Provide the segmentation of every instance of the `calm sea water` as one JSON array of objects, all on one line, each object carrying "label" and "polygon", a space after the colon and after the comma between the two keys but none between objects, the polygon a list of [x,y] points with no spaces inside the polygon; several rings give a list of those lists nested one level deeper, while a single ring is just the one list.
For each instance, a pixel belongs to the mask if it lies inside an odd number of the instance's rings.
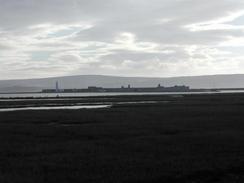
[{"label": "calm sea water", "polygon": [[37,98],[54,98],[58,96],[61,97],[80,97],[99,96],[111,96],[130,95],[174,95],[179,94],[177,95],[184,94],[206,94],[225,93],[244,93],[244,90],[228,90],[230,91],[211,92],[160,92],[152,93],[154,92],[142,93],[135,92],[127,93],[86,93],[31,93],[13,94],[0,94],[0,98],[32,98],[30,97]]}]

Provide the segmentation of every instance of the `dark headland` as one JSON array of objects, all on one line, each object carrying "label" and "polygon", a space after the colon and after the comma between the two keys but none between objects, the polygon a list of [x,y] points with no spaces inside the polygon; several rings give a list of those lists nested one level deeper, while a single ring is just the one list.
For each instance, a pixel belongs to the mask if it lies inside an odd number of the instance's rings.
[{"label": "dark headland", "polygon": [[74,182],[109,182],[113,183],[128,182],[181,183],[196,182],[202,183],[217,182],[244,182],[244,94],[220,94],[202,95],[154,95],[72,98],[45,100],[0,100],[0,108],[13,108],[27,106],[39,106],[76,105],[85,104],[94,105],[99,103],[110,104],[110,108],[69,110],[33,110],[6,112],[0,112],[0,182],[13,183],[21,182],[30,183],[42,183],[57,182],[61,183]]}]

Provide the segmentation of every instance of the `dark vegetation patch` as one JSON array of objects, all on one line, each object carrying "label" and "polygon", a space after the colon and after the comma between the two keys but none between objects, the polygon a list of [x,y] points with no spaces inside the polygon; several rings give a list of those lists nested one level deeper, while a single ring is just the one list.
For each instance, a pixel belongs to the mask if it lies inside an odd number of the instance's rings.
[{"label": "dark vegetation patch", "polygon": [[[244,94],[221,94],[219,95],[189,95],[182,97],[158,96],[126,96],[102,98],[97,97],[91,98],[81,98],[79,102],[86,100],[92,102],[151,101],[171,101],[167,103],[145,104],[130,104],[116,105],[111,108],[97,109],[34,111],[27,111],[5,112],[0,113],[0,181],[5,183],[26,182],[46,183],[51,182],[153,182],[200,182],[244,182]],[[0,103],[1,107],[8,105],[7,101]],[[45,101],[40,101],[41,105],[45,105]],[[22,104],[30,104],[28,101]]]}]

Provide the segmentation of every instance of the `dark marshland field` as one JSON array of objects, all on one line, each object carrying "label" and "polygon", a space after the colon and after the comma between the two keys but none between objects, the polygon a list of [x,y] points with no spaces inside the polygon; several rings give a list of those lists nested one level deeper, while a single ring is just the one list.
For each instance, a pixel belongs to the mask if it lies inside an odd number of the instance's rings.
[{"label": "dark marshland field", "polygon": [[[136,182],[140,183],[151,182],[181,183],[188,182],[200,183],[204,182],[244,182],[244,94],[217,94],[209,95],[177,95],[167,96],[163,95],[141,96],[95,97],[69,99],[12,101],[0,100],[0,108],[29,106],[72,105],[82,103],[100,103],[113,104],[112,107],[97,109],[63,110],[36,110],[5,112],[0,112],[0,182],[7,183],[23,182],[27,183],[72,182],[109,182],[113,183],[128,182]],[[159,103],[136,103],[136,101],[156,101]]]}]

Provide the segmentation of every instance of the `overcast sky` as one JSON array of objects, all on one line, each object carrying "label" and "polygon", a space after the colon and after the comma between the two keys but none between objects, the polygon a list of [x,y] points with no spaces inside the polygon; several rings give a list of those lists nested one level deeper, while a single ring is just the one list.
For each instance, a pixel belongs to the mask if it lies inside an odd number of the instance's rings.
[{"label": "overcast sky", "polygon": [[125,76],[158,76],[162,77],[188,75],[244,73],[244,0],[239,0],[0,0],[0,79],[29,78],[69,75],[92,74],[116,75]]}]

